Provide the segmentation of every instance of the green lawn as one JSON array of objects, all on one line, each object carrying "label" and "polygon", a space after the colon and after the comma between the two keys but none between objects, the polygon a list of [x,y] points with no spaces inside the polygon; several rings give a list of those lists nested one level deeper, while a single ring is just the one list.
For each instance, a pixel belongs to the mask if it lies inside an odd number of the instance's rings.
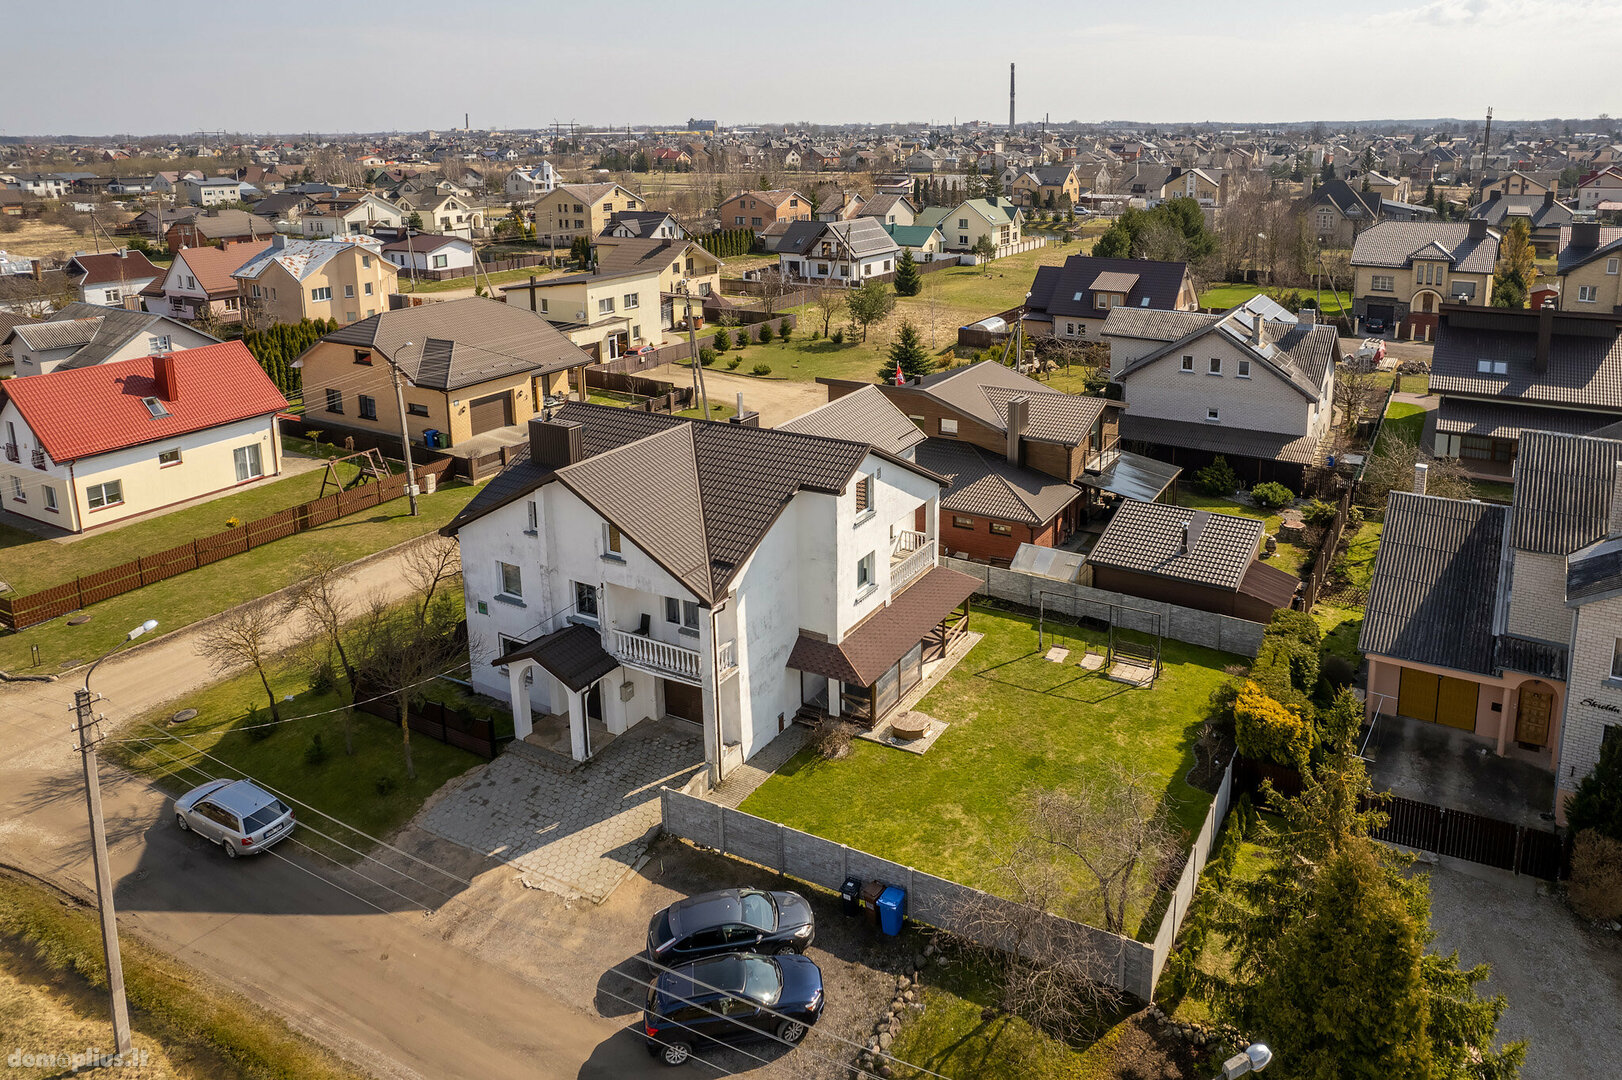
[{"label": "green lawn", "polygon": [[[1276,288],[1270,289],[1253,284],[1239,283],[1219,283],[1210,286],[1200,294],[1199,303],[1202,308],[1227,309],[1244,303],[1257,294],[1264,292],[1277,293],[1285,290]],[[1331,290],[1316,291],[1309,288],[1298,290],[1304,299],[1312,299],[1321,303],[1324,314],[1329,317],[1338,317],[1351,311],[1352,297],[1349,291],[1335,292]]]},{"label": "green lawn", "polygon": [[[108,754],[124,766],[151,777],[171,792],[185,792],[211,776],[233,776],[231,770],[196,753],[201,750],[266,784],[377,837],[384,837],[412,817],[425,799],[447,781],[481,762],[478,756],[413,732],[411,742],[417,777],[411,781],[405,774],[400,727],[361,712],[328,713],[347,701],[347,689],[318,693],[309,688],[310,663],[291,653],[275,665],[270,682],[279,697],[292,693],[294,700],[279,702],[283,718],[305,717],[266,729],[272,734],[260,741],[240,730],[250,708],[266,709],[267,701],[257,675],[251,672],[212,684],[119,728],[112,736]],[[352,833],[296,806],[298,816],[316,829],[363,851],[369,846]],[[347,854],[308,831],[295,838],[340,857]],[[328,755],[323,763],[310,764],[305,755],[317,734]],[[344,754],[343,719],[347,713],[353,724],[355,756]],[[180,725],[168,726],[167,719],[184,707],[198,710],[198,717]],[[148,723],[185,739],[196,751],[154,733]],[[455,698],[460,688],[448,683],[433,696]],[[393,785],[386,795],[379,795],[377,781],[385,776]],[[150,736],[150,744],[116,742]]]},{"label": "green lawn", "polygon": [[31,644],[40,648],[40,669],[53,671],[95,658],[116,644],[130,628],[149,618],[157,619],[164,634],[295,582],[298,562],[304,553],[321,547],[347,560],[357,559],[441,527],[473,497],[475,487],[453,480],[432,494],[420,497],[421,516],[410,517],[408,499],[400,498],[267,545],[90,606],[84,613],[93,617],[86,625],[70,626],[61,618],[17,632],[0,632],[0,669],[17,672],[31,670]]},{"label": "green lawn", "polygon": [[1398,435],[1418,445],[1423,430],[1426,410],[1420,405],[1404,402],[1393,401],[1388,406],[1380,431],[1380,435],[1371,449],[1371,455],[1379,453],[1379,440],[1390,434]]},{"label": "green lawn", "polygon": [[413,282],[408,278],[400,280],[401,293],[435,293],[476,287],[488,284],[498,287],[504,284],[526,281],[532,276],[539,278],[566,273],[562,270],[552,270],[544,266],[534,266],[486,274],[482,270],[475,276],[458,277],[435,281],[423,279]]},{"label": "green lawn", "polygon": [[1428,382],[1430,376],[1423,374],[1398,376],[1394,371],[1380,371],[1371,373],[1370,379],[1371,383],[1383,389],[1390,387],[1395,381],[1399,392],[1418,395],[1429,394]]},{"label": "green lawn", "polygon": [[1513,483],[1476,480],[1472,482],[1476,498],[1489,502],[1508,504],[1513,500]]},{"label": "green lawn", "polygon": [[[1198,828],[1211,797],[1183,780],[1194,764],[1192,746],[1205,715],[1208,695],[1226,678],[1222,669],[1240,658],[1168,640],[1164,643],[1162,675],[1152,689],[1133,689],[1081,670],[1077,663],[1084,645],[1101,646],[1107,639],[1105,632],[1049,624],[1049,647],[1057,642],[1072,649],[1066,664],[1049,663],[1038,651],[1035,619],[977,606],[970,626],[986,636],[918,706],[952,725],[922,757],[855,739],[849,757],[830,762],[809,749],[792,760],[743,803],[743,810],[957,881],[992,890],[1001,884],[990,868],[995,849],[1017,826],[1017,793],[1033,787],[1066,788],[1116,761],[1147,771],[1163,789],[1165,804],[1189,836]],[[1158,923],[1144,910],[1128,914],[1140,937],[1152,936]]]},{"label": "green lawn", "polygon": [[[619,407],[627,407],[643,400],[635,395],[606,390],[593,389],[588,391],[588,402]],[[726,421],[736,414],[736,407],[712,397],[709,410],[709,419],[716,421]],[[695,419],[704,419],[704,411],[701,402],[688,409],[677,412],[676,416]]]},{"label": "green lawn", "polygon": [[[255,487],[245,491],[68,542],[43,539],[17,528],[0,524],[0,558],[4,565],[3,578],[19,593],[34,592],[95,571],[122,564],[137,556],[158,553],[196,538],[225,531],[231,518],[244,523],[314,499],[321,491],[324,468]],[[351,462],[337,466],[345,483],[354,478],[359,471]],[[313,447],[303,440],[286,440]]]}]

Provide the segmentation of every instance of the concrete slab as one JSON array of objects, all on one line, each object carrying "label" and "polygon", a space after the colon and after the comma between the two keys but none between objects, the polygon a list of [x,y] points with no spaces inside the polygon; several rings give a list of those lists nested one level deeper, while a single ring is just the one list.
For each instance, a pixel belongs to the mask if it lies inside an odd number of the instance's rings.
[{"label": "concrete slab", "polygon": [[1376,790],[1516,824],[1548,829],[1554,807],[1555,783],[1551,769],[1517,757],[1498,757],[1494,741],[1446,725],[1383,715],[1377,719],[1364,754],[1371,760],[1370,776]]},{"label": "concrete slab", "polygon": [[1047,650],[1044,658],[1048,661],[1056,663],[1063,663],[1069,655],[1070,650],[1062,647],[1056,646]]}]

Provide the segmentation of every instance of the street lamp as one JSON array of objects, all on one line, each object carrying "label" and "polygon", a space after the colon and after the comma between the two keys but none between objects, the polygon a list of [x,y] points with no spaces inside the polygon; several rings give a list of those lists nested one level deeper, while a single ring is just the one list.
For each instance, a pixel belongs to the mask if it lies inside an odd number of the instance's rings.
[{"label": "street lamp", "polygon": [[99,789],[98,761],[96,747],[100,740],[99,719],[94,714],[90,680],[95,668],[124,645],[157,628],[157,620],[147,620],[127,633],[125,638],[91,664],[86,673],[83,687],[75,692],[75,725],[82,757],[88,812],[92,836],[92,853],[100,918],[111,999],[111,1012],[116,1053],[128,1054],[132,1047],[109,865]]},{"label": "street lamp", "polygon": [[1231,1080],[1249,1073],[1263,1071],[1271,1063],[1273,1055],[1268,1047],[1260,1043],[1253,1043],[1224,1063],[1220,1080]]}]

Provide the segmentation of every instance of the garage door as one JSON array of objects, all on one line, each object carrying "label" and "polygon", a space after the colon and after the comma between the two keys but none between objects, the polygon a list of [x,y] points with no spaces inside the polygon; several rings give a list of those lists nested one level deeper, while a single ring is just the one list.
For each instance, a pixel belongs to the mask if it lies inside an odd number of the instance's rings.
[{"label": "garage door", "polygon": [[1366,318],[1373,319],[1383,319],[1389,328],[1394,320],[1394,307],[1390,305],[1383,305],[1369,304],[1366,310]]},{"label": "garage door", "polygon": [[665,714],[699,723],[703,722],[702,691],[700,687],[671,680],[663,680]]},{"label": "garage door", "polygon": [[1479,685],[1471,681],[1443,676],[1440,680],[1437,721],[1446,725],[1470,731],[1474,731],[1478,704]]},{"label": "garage door", "polygon": [[1465,730],[1474,730],[1480,685],[1470,681],[1407,668],[1402,668],[1400,678],[1397,712],[1401,715],[1429,722],[1436,722]]},{"label": "garage door", "polygon": [[497,428],[512,425],[514,421],[511,398],[510,394],[504,393],[473,400],[470,404],[470,421],[472,434],[477,434]]}]

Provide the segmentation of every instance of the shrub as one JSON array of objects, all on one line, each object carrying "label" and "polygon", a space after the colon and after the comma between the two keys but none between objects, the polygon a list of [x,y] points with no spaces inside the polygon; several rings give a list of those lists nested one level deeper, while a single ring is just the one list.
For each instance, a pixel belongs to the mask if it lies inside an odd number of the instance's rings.
[{"label": "shrub", "polygon": [[735,335],[735,345],[740,348],[747,346],[750,342],[750,338],[747,329],[739,329]]},{"label": "shrub", "polygon": [[1340,654],[1328,653],[1323,655],[1320,665],[1321,676],[1329,685],[1332,690],[1337,691],[1351,684],[1355,675],[1353,664]]},{"label": "shrub", "polygon": [[380,797],[387,797],[395,790],[396,782],[393,776],[385,774],[375,777],[373,785],[375,793]]},{"label": "shrub", "polygon": [[1319,499],[1313,499],[1303,509],[1303,519],[1310,525],[1327,526],[1333,519],[1336,513],[1336,505]]},{"label": "shrub", "polygon": [[718,354],[715,349],[708,347],[702,347],[699,351],[699,357],[700,363],[704,366],[710,366],[717,360]]},{"label": "shrub", "polygon": [[334,692],[338,686],[336,671],[330,659],[324,659],[312,669],[309,686],[312,693],[322,695]]},{"label": "shrub", "polygon": [[262,711],[256,706],[249,711],[242,727],[252,742],[261,742],[269,738],[274,733],[276,725],[265,719]]},{"label": "shrub", "polygon": [[769,343],[773,337],[773,333],[769,322],[759,324],[758,337],[759,342],[763,344]]},{"label": "shrub", "polygon": [[842,345],[844,341],[844,329],[834,329],[829,336],[829,340],[836,345]]},{"label": "shrub", "polygon": [[227,519],[225,524],[228,529],[235,529],[240,527],[242,523],[238,517],[232,516]]},{"label": "shrub", "polygon": [[1568,824],[1572,836],[1586,829],[1592,829],[1613,840],[1622,842],[1622,738],[1613,737],[1602,741],[1599,760],[1593,771],[1583,779],[1566,804]]},{"label": "shrub", "polygon": [[1574,910],[1585,918],[1608,921],[1622,919],[1622,842],[1590,829],[1577,833],[1566,892]]},{"label": "shrub", "polygon": [[819,329],[813,328],[810,335],[811,340],[815,341],[821,339],[821,332]]},{"label": "shrub", "polygon": [[756,364],[751,368],[751,373],[756,376],[766,376],[771,374],[773,368],[767,363],[761,362]]},{"label": "shrub", "polygon": [[304,750],[304,762],[311,767],[319,767],[327,761],[328,753],[322,741],[321,735],[318,733],[313,735],[311,742]]},{"label": "shrub", "polygon": [[1266,631],[1266,635],[1286,637],[1305,643],[1315,648],[1320,647],[1322,640],[1322,632],[1316,621],[1307,613],[1290,609],[1281,609],[1276,611]]},{"label": "shrub", "polygon": [[1290,489],[1277,482],[1266,482],[1255,485],[1251,490],[1251,496],[1258,506],[1269,509],[1280,508],[1294,501],[1295,495]]},{"label": "shrub", "polygon": [[731,339],[730,335],[727,331],[723,330],[716,334],[713,340],[713,348],[718,353],[726,352],[731,346]]},{"label": "shrub", "polygon": [[856,730],[853,724],[829,718],[819,724],[816,735],[818,753],[827,760],[838,760],[848,755],[852,739]]},{"label": "shrub", "polygon": [[1195,486],[1200,493],[1215,497],[1223,497],[1234,494],[1240,487],[1239,478],[1224,457],[1219,455],[1207,466],[1196,473]]},{"label": "shrub", "polygon": [[784,342],[788,342],[792,336],[793,326],[785,320],[780,326],[777,332],[777,337]]},{"label": "shrub", "polygon": [[1354,504],[1349,506],[1346,521],[1346,528],[1353,529],[1360,527],[1364,520],[1364,514],[1362,508]]},{"label": "shrub", "polygon": [[728,370],[736,370],[742,362],[742,358],[734,357],[728,361],[727,366]]},{"label": "shrub", "polygon": [[1300,769],[1306,766],[1313,745],[1313,729],[1298,710],[1284,705],[1270,697],[1257,682],[1247,680],[1237,696],[1234,708],[1236,745],[1240,753],[1250,757]]}]

